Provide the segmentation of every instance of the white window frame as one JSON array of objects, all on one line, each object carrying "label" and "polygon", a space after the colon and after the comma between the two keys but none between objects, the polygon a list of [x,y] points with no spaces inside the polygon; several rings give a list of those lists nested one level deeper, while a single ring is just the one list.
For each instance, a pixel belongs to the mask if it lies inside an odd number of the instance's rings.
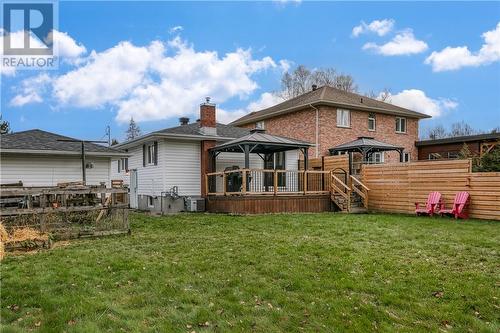
[{"label": "white window frame", "polygon": [[[396,133],[407,133],[407,118],[403,117],[396,117],[395,120],[396,129]],[[404,121],[404,130],[402,130],[402,121]],[[399,124],[398,122],[399,119]]]},{"label": "white window frame", "polygon": [[[350,110],[344,109],[337,109],[337,127],[348,128],[352,127],[351,126],[351,114]],[[343,122],[346,118],[342,115],[347,114],[347,125]]]},{"label": "white window frame", "polygon": [[117,160],[118,164],[118,167],[119,173],[125,172],[126,174],[128,171],[128,158],[121,158]]},{"label": "white window frame", "polygon": [[146,165],[154,165],[155,163],[155,147],[154,143],[153,143],[146,146],[147,151],[146,152]]},{"label": "white window frame", "polygon": [[403,155],[403,162],[407,163],[411,161],[411,153],[409,152],[404,152]]},{"label": "white window frame", "polygon": [[428,160],[437,160],[442,158],[442,156],[438,153],[429,153],[428,156]]},{"label": "white window frame", "polygon": [[260,129],[265,129],[265,122],[266,121],[262,120],[257,122],[256,121],[255,128]]},{"label": "white window frame", "polygon": [[[450,159],[458,159],[459,157],[459,152],[447,152],[447,158]],[[454,157],[450,157],[451,154],[455,155]]]},{"label": "white window frame", "polygon": [[[385,152],[375,152],[371,154],[370,158],[367,159],[368,164],[383,164],[385,160],[384,153]],[[379,156],[379,160],[377,163],[377,158],[374,156]]]},{"label": "white window frame", "polygon": [[[374,113],[370,113],[368,116],[368,131],[376,131],[376,115]],[[370,121],[373,120],[373,128],[370,128]]]}]

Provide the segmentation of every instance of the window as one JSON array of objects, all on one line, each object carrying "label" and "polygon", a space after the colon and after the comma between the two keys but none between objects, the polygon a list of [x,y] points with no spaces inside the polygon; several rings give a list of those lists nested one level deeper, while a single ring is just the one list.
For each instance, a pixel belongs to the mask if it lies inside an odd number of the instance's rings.
[{"label": "window", "polygon": [[384,153],[382,152],[375,152],[371,154],[367,161],[369,165],[370,164],[377,164],[384,163]]},{"label": "window", "polygon": [[350,127],[350,112],[349,110],[337,109],[337,126],[340,127]]},{"label": "window", "polygon": [[260,129],[265,129],[265,122],[263,121],[259,121],[257,122],[256,123],[255,128]]},{"label": "window", "polygon": [[155,164],[155,163],[156,145],[152,144],[151,144],[147,146],[147,164]]},{"label": "window", "polygon": [[458,159],[459,157],[459,153],[457,152],[449,152],[447,153],[448,159]]},{"label": "window", "polygon": [[[279,170],[286,170],[286,152],[280,152],[272,154],[267,154],[265,157],[264,168],[270,170],[274,169]],[[264,186],[273,186],[274,182],[273,175],[272,173],[265,173]],[[277,182],[278,180],[278,186],[286,186],[286,173],[278,173]]]},{"label": "window", "polygon": [[155,197],[151,196],[146,197],[148,198],[148,207],[154,207],[154,198]]},{"label": "window", "polygon": [[122,159],[118,159],[118,173],[121,173],[123,171],[128,172],[128,158],[120,158]]},{"label": "window", "polygon": [[443,157],[438,153],[431,153],[428,155],[428,159],[431,160],[441,159]]},{"label": "window", "polygon": [[411,154],[407,152],[406,152],[404,153],[403,154],[403,162],[410,162],[411,156]]},{"label": "window", "polygon": [[375,131],[376,129],[376,120],[375,115],[374,113],[370,113],[368,117],[368,130],[371,131]]},{"label": "window", "polygon": [[398,117],[396,117],[396,132],[399,133],[406,133],[406,118]]}]

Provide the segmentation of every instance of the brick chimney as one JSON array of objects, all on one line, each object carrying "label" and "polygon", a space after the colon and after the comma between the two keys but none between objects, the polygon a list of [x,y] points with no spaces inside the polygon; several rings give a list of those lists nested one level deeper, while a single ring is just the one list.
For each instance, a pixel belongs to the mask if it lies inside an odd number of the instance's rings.
[{"label": "brick chimney", "polygon": [[210,103],[210,97],[206,97],[205,103],[200,104],[200,132],[205,135],[217,135],[216,124],[216,107],[214,103]]}]

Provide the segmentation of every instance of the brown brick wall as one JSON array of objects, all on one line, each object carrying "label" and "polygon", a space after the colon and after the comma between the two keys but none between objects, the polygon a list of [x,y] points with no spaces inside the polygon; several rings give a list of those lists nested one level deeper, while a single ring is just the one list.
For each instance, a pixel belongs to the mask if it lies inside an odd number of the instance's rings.
[{"label": "brown brick wall", "polygon": [[[328,149],[340,144],[348,142],[356,139],[360,136],[368,136],[384,142],[404,147],[406,152],[410,152],[412,161],[417,159],[417,150],[414,144],[418,137],[418,119],[407,118],[407,133],[404,134],[396,133],[395,128],[395,116],[376,113],[376,131],[368,131],[368,118],[369,112],[361,111],[351,110],[351,128],[345,128],[337,127],[336,112],[336,108],[327,106],[319,106],[319,156],[325,156],[329,155]],[[265,120],[265,128],[268,133],[278,135],[289,137],[315,143],[316,112],[313,108],[274,117]],[[385,152],[385,162],[394,162],[399,161],[399,154],[396,152]],[[309,152],[311,157],[316,157],[315,147],[312,147]],[[255,123],[244,125],[247,128],[255,128]]]},{"label": "brown brick wall", "polygon": [[200,105],[200,126],[203,127],[216,127],[216,112],[215,105],[213,104],[206,104],[206,103]]}]

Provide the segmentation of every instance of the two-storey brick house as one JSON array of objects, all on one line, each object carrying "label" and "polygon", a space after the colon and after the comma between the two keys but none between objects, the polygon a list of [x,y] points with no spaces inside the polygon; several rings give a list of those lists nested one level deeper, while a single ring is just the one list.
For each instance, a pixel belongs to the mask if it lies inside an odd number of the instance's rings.
[{"label": "two-storey brick house", "polygon": [[[249,128],[262,127],[269,133],[293,138],[315,143],[315,147],[308,150],[311,157],[317,157],[329,155],[329,149],[356,139],[360,137],[371,137],[379,141],[404,148],[404,160],[417,159],[417,150],[414,143],[418,140],[418,120],[425,118],[430,118],[430,116],[391,104],[327,86],[317,88],[313,86],[311,91],[263,110],[251,113],[231,123],[232,125]],[[397,151],[373,154],[371,158],[375,162],[399,161],[400,155]]]}]

